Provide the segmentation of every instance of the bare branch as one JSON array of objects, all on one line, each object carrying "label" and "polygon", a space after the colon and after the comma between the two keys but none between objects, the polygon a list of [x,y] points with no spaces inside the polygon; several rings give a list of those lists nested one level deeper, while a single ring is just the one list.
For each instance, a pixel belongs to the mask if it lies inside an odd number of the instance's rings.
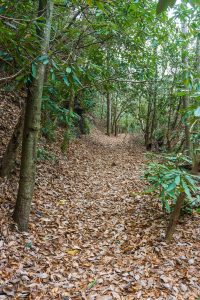
[{"label": "bare branch", "polygon": [[23,70],[22,68],[21,70],[20,70],[16,73],[10,76],[6,77],[0,78],[0,82],[7,81],[11,80],[17,77]]}]

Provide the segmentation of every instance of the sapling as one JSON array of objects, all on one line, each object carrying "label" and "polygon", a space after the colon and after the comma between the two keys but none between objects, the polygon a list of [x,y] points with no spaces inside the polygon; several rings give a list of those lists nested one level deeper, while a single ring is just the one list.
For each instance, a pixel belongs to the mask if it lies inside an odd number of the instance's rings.
[{"label": "sapling", "polygon": [[152,187],[147,192],[156,192],[162,202],[162,206],[164,210],[171,214],[169,223],[166,234],[166,241],[170,242],[180,215],[180,213],[184,206],[192,208],[195,202],[194,200],[200,190],[197,184],[199,179],[198,177],[193,175],[189,173],[181,167],[180,163],[176,163],[181,160],[179,156],[177,159],[167,157],[167,160],[161,163],[157,162],[152,162],[148,163],[148,166],[144,176],[148,181]]}]

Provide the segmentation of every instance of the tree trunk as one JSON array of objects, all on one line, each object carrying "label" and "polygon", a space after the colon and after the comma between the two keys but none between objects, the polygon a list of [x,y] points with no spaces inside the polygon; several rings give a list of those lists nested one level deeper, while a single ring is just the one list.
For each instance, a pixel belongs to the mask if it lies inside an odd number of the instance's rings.
[{"label": "tree trunk", "polygon": [[18,152],[19,147],[21,143],[23,130],[24,114],[25,113],[22,113],[14,129],[14,131],[7,146],[6,150],[2,158],[0,165],[0,177],[4,177],[9,176],[14,167],[16,159]]},{"label": "tree trunk", "polygon": [[102,95],[101,102],[101,114],[100,119],[103,120],[104,114],[104,98]]},{"label": "tree trunk", "polygon": [[107,135],[110,136],[111,134],[111,101],[109,92],[107,92]]},{"label": "tree trunk", "polygon": [[[185,133],[185,148],[187,155],[191,155],[190,135],[189,126],[186,118],[185,123],[184,129]],[[182,61],[184,69],[185,74],[188,69],[188,62],[187,51],[187,47],[184,47],[184,49],[182,49]],[[182,101],[184,110],[186,111],[189,105],[189,96],[187,91],[187,94],[183,96]],[[184,23],[182,23],[182,32],[185,36],[187,33],[187,25]],[[185,85],[185,89],[187,90],[188,89],[187,85]]]},{"label": "tree trunk", "polygon": [[[196,175],[199,173],[200,169],[200,157],[199,142],[194,142],[193,147],[193,155],[192,172],[195,176]],[[200,38],[198,34],[196,42],[196,53],[195,70],[198,77],[200,73]]]},{"label": "tree trunk", "polygon": [[166,233],[166,241],[169,243],[171,241],[173,234],[175,230],[176,225],[180,215],[181,208],[184,202],[185,198],[185,194],[183,191],[178,197],[173,212],[171,214],[168,226]]},{"label": "tree trunk", "polygon": [[[38,61],[37,66],[37,71],[36,78],[33,78],[32,82],[29,88],[28,92],[25,115],[23,138],[21,163],[20,176],[19,186],[16,204],[13,215],[13,218],[18,225],[20,231],[27,231],[33,193],[35,183],[36,163],[38,137],[40,130],[41,109],[41,105],[43,90],[45,71],[45,66],[42,61]],[[41,56],[47,56],[48,52],[50,37],[51,28],[51,24],[53,9],[53,0],[40,0],[39,3],[39,9],[41,12],[41,3],[43,4],[45,20],[45,23],[40,37],[41,39]]]},{"label": "tree trunk", "polygon": [[172,87],[171,86],[169,97],[169,104],[168,119],[167,124],[166,141],[166,147],[167,151],[171,151],[171,122],[173,111],[173,90],[174,86],[175,76],[174,77]]},{"label": "tree trunk", "polygon": [[75,99],[75,94],[73,90],[71,90],[69,104],[69,111],[72,112],[74,111]]},{"label": "tree trunk", "polygon": [[150,95],[149,93],[148,104],[147,116],[146,120],[145,133],[145,142],[146,150],[150,151],[152,147],[152,145],[150,143],[150,131],[151,115],[152,104],[151,100],[152,100]]},{"label": "tree trunk", "polygon": [[66,151],[69,149],[70,141],[70,129],[68,128],[66,128],[64,134],[63,142],[62,142],[61,146],[61,150],[63,154],[67,152]]},{"label": "tree trunk", "polygon": [[[185,134],[185,149],[188,156],[189,156],[191,151],[190,150],[190,133],[188,124],[185,124],[184,128]],[[184,110],[186,110],[188,106],[188,96],[186,95],[184,96],[183,97],[183,106]],[[187,123],[187,120],[184,121]]]},{"label": "tree trunk", "polygon": [[118,134],[118,132],[117,119],[115,122],[114,129],[114,134],[116,138]]},{"label": "tree trunk", "polygon": [[157,60],[157,45],[154,49],[154,55],[156,59],[155,68],[154,81],[153,98],[153,108],[152,115],[151,126],[149,138],[149,143],[151,146],[152,148],[154,137],[154,133],[157,126],[157,93],[157,79],[158,75]]}]

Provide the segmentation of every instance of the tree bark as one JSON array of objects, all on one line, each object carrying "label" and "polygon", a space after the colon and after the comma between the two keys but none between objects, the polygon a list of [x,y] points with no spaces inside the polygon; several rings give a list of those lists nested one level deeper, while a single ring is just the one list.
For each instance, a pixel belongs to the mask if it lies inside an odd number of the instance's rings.
[{"label": "tree bark", "polygon": [[166,140],[166,149],[167,151],[171,151],[171,134],[174,129],[174,127],[172,127],[173,109],[174,111],[173,107],[174,107],[173,103],[175,99],[174,100],[173,93],[175,84],[176,76],[176,71],[174,74],[172,85],[170,89],[169,96],[169,104],[168,119],[167,123]]},{"label": "tree bark", "polygon": [[148,101],[148,105],[147,116],[146,120],[145,133],[145,142],[146,150],[150,151],[152,147],[152,145],[150,143],[150,130],[151,114],[151,113],[152,104],[151,99],[152,101],[151,96],[149,96]]},{"label": "tree bark", "polygon": [[151,126],[149,139],[149,143],[151,146],[152,148],[154,137],[154,133],[157,126],[157,93],[157,78],[158,74],[157,61],[157,45],[154,50],[154,55],[156,59],[155,68],[154,82],[153,97],[153,108],[152,115]]},{"label": "tree bark", "polygon": [[114,130],[114,134],[116,138],[118,134],[118,127],[117,120],[115,120]]},{"label": "tree bark", "polygon": [[22,113],[15,127],[12,135],[8,144],[5,152],[2,158],[0,165],[0,177],[4,177],[9,176],[14,167],[16,159],[18,152],[19,147],[21,143],[23,130],[24,117],[24,113]]},{"label": "tree bark", "polygon": [[[157,84],[155,81],[155,85],[153,90],[151,85],[148,93],[149,94],[148,101],[148,106],[146,122],[145,131],[145,144],[147,152],[152,150],[153,142],[153,137],[155,129],[156,122],[156,118],[157,100]],[[157,79],[157,65],[156,63],[155,70],[155,74],[154,78]],[[157,51],[156,54],[157,56]]]},{"label": "tree bark", "polygon": [[101,102],[101,114],[100,119],[103,120],[104,114],[104,98],[102,95]]},{"label": "tree bark", "polygon": [[[185,133],[185,148],[187,155],[191,156],[191,151],[190,136],[190,132],[188,123],[186,118],[185,123],[184,129]],[[184,71],[187,71],[188,69],[188,58],[186,53],[187,49],[187,47],[184,47],[184,49],[182,49],[182,61],[184,69]],[[188,92],[187,94],[183,96],[182,101],[184,110],[186,111],[189,105],[189,97]],[[187,25],[184,23],[182,23],[182,32],[185,36],[187,33]],[[187,85],[185,85],[185,89],[187,90]]]},{"label": "tree bark", "polygon": [[75,98],[75,94],[73,90],[71,90],[69,102],[69,110],[70,112],[74,112]]},{"label": "tree bark", "polygon": [[[42,61],[38,61],[37,65],[37,69],[36,78],[33,78],[32,82],[29,87],[28,92],[25,115],[22,149],[20,176],[19,186],[16,204],[13,215],[13,218],[16,222],[20,231],[27,231],[33,193],[35,183],[36,165],[37,146],[40,129],[41,110],[41,106],[43,90],[45,71],[45,66]],[[46,56],[48,52],[50,37],[52,16],[53,10],[53,0],[40,0],[39,3],[39,11],[41,11],[41,4],[42,2],[45,19],[45,23],[41,35],[41,42],[40,40],[41,48],[41,56]]]},{"label": "tree bark", "polygon": [[184,202],[185,198],[185,193],[183,192],[181,192],[177,199],[177,201],[174,208],[173,212],[171,214],[168,226],[166,233],[166,241],[169,243],[171,241],[173,234],[175,230],[176,225],[180,215],[181,208]]},{"label": "tree bark", "polygon": [[109,92],[107,92],[107,135],[110,136],[111,134],[111,100]]},{"label": "tree bark", "polygon": [[151,118],[152,102],[152,88],[150,84],[149,87],[147,90],[147,113],[146,117],[145,132],[144,136],[145,142],[145,146],[147,151],[151,150],[151,145],[149,148],[149,144],[150,128]]},{"label": "tree bark", "polygon": [[[198,149],[199,143],[197,142],[198,143],[194,143],[193,148],[193,157],[192,168],[192,172],[195,176],[196,175],[199,173],[200,169],[200,150]],[[195,70],[198,77],[200,73],[200,38],[198,34],[196,42],[196,53]]]}]

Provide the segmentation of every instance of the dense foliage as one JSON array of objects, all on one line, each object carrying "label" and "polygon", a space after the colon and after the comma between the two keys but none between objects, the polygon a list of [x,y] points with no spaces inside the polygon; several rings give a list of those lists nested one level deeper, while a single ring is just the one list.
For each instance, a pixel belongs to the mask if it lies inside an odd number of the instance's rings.
[{"label": "dense foliage", "polygon": [[182,209],[188,212],[193,210],[191,209],[197,209],[200,205],[200,195],[197,196],[199,190],[198,185],[198,176],[192,175],[184,169],[184,163],[189,161],[188,159],[180,155],[175,157],[164,157],[164,161],[159,163],[153,162],[149,163],[148,168],[145,173],[145,177],[153,187],[145,192],[151,193],[154,192],[160,198],[162,202],[163,209],[170,213],[174,204],[175,204],[178,197],[182,191],[186,195],[185,199],[185,203]]}]

